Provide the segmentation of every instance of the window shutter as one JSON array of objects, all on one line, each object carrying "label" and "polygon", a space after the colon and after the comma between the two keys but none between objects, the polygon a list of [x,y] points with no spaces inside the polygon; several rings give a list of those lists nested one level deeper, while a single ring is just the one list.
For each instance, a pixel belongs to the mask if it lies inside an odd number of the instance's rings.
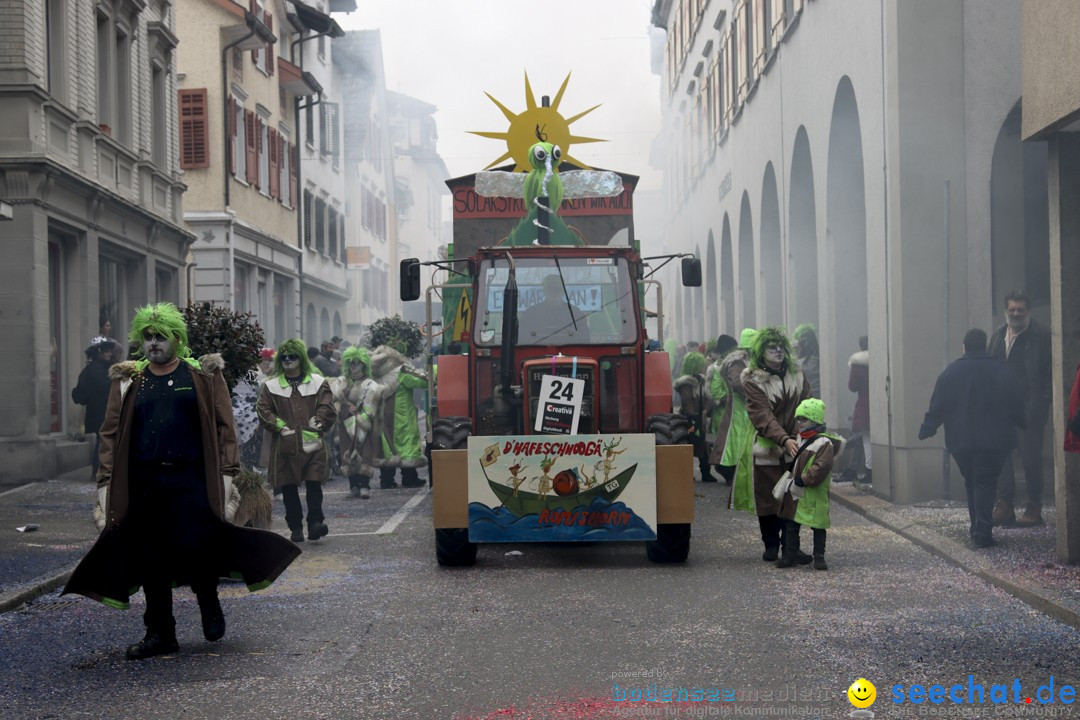
[{"label": "window shutter", "polygon": [[[266,46],[267,60],[267,70],[269,75],[272,77],[275,73],[274,43],[268,43]],[[273,17],[270,12],[266,12],[265,22],[268,28],[272,33],[274,29],[273,24]]]},{"label": "window shutter", "polygon": [[330,150],[329,141],[330,143],[329,116],[329,104],[322,101],[319,105],[320,135],[320,152],[323,156],[329,154]]},{"label": "window shutter", "polygon": [[257,189],[262,189],[261,180],[261,163],[263,154],[265,150],[263,143],[262,131],[265,126],[260,117],[255,115],[255,133],[256,165],[255,180],[254,184]]},{"label": "window shutter", "polygon": [[182,169],[197,169],[209,167],[207,89],[179,90],[179,103],[181,147],[181,160],[180,164]]},{"label": "window shutter", "polygon": [[[252,14],[258,17],[258,10],[256,4],[256,0],[249,0],[249,9]],[[258,50],[251,50],[251,56],[253,63],[257,64],[258,60]]]},{"label": "window shutter", "polygon": [[778,0],[774,0],[773,7],[773,19],[772,28],[773,46],[776,47],[780,42],[785,26],[785,13],[784,2]]},{"label": "window shutter", "polygon": [[295,207],[297,202],[297,190],[298,192],[297,180],[298,146],[286,144],[286,151],[291,154],[289,166],[289,187],[291,204]]},{"label": "window shutter", "polygon": [[269,169],[269,192],[271,197],[275,199],[280,199],[280,193],[279,158],[278,152],[279,146],[277,131],[271,128],[268,133],[269,149],[269,159],[268,163]]},{"label": "window shutter", "polygon": [[249,110],[244,110],[245,126],[245,153],[246,166],[245,179],[250,184],[255,184],[258,176],[258,164],[256,130],[256,116],[254,112]]},{"label": "window shutter", "polygon": [[755,46],[755,75],[760,75],[763,68],[765,56],[765,48],[766,44],[765,39],[767,20],[765,16],[765,4],[764,0],[755,0],[754,13],[754,33],[753,31]]},{"label": "window shutter", "polygon": [[237,138],[236,115],[236,103],[233,97],[229,96],[227,104],[226,123],[227,121],[227,135],[229,139],[229,145],[226,149],[230,174],[235,175],[236,171],[235,162],[235,146]]},{"label": "window shutter", "polygon": [[304,246],[310,248],[312,244],[311,237],[311,225],[312,197],[310,192],[305,190],[303,200],[303,212],[304,216],[303,220]]}]

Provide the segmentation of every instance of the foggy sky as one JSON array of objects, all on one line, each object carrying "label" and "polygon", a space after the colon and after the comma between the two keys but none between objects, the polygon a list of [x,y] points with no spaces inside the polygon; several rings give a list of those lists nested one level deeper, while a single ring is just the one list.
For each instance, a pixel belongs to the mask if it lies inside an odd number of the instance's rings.
[{"label": "foggy sky", "polygon": [[509,124],[500,110],[483,94],[488,92],[516,114],[525,109],[524,72],[528,74],[538,104],[542,95],[554,96],[568,72],[573,73],[559,109],[567,119],[597,104],[602,106],[570,126],[575,135],[604,138],[610,142],[575,145],[570,153],[591,165],[642,176],[641,188],[660,188],[660,171],[649,168],[648,155],[651,142],[659,130],[659,77],[650,73],[648,36],[651,0],[548,0],[540,4],[509,0],[361,0],[357,12],[334,15],[345,30],[381,29],[387,88],[438,106],[438,149],[453,177],[480,170],[506,152],[505,142],[466,134],[470,130],[505,132]]}]

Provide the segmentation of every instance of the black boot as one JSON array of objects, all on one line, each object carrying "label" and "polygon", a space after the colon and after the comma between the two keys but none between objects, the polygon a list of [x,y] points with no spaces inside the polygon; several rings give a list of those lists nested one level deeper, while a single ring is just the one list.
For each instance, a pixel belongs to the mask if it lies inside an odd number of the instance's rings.
[{"label": "black boot", "polygon": [[402,468],[402,487],[407,488],[423,487],[426,483],[419,479],[417,469],[415,468]]},{"label": "black boot", "polygon": [[814,528],[813,533],[813,565],[815,570],[827,570],[828,568],[825,558],[826,530]]},{"label": "black boot", "polygon": [[142,641],[128,647],[126,653],[127,660],[140,660],[161,655],[176,653],[179,648],[175,633],[175,628],[167,629],[148,629]]},{"label": "black boot", "polygon": [[778,516],[774,515],[767,515],[763,516],[758,516],[761,536],[765,549],[761,559],[767,562],[776,560],[778,556],[780,547],[780,529]]},{"label": "black boot", "polygon": [[311,523],[308,524],[308,539],[313,540],[317,540],[329,534],[328,526],[322,521]]},{"label": "black boot", "polygon": [[392,489],[396,487],[395,481],[396,471],[396,467],[382,467],[380,470],[380,489]]},{"label": "black boot", "polygon": [[809,564],[813,557],[800,550],[800,541],[799,534],[801,526],[792,520],[782,521],[785,523],[785,527],[783,547],[781,556],[777,563],[777,567],[784,568],[790,567],[796,564]]},{"label": "black boot", "polygon": [[197,593],[197,598],[200,610],[204,637],[209,641],[217,641],[224,636],[226,628],[224,616],[215,585],[213,588],[201,589]]}]

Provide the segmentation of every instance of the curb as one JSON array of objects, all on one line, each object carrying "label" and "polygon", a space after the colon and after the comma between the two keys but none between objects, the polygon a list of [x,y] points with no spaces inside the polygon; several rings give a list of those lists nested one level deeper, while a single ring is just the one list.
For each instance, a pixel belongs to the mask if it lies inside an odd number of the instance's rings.
[{"label": "curb", "polygon": [[62,570],[52,573],[44,574],[25,584],[0,595],[0,614],[15,610],[28,602],[65,584],[70,577],[74,569],[73,565]]},{"label": "curb", "polygon": [[893,504],[875,495],[855,495],[833,491],[830,496],[840,504],[873,522],[894,532],[934,555],[1010,594],[1035,609],[1065,624],[1080,629],[1080,613],[1058,603],[1055,598],[1034,586],[1000,576],[993,570],[993,566],[983,555],[920,525],[908,519],[899,517],[893,512]]}]

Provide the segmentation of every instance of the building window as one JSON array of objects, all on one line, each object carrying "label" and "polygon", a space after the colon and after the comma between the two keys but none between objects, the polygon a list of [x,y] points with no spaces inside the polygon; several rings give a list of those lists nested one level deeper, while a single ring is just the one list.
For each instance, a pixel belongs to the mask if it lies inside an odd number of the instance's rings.
[{"label": "building window", "polygon": [[156,297],[158,302],[166,301],[175,304],[179,304],[178,285],[176,281],[177,277],[177,271],[165,265],[156,265],[155,270]]},{"label": "building window", "polygon": [[230,125],[232,140],[232,150],[230,154],[230,170],[236,179],[242,180],[246,167],[247,129],[245,120],[246,116],[242,103],[234,99],[230,116]]},{"label": "building window", "polygon": [[235,276],[233,284],[233,309],[238,312],[249,312],[248,291],[251,275],[251,266],[239,262],[235,264]]},{"label": "building window", "polygon": [[136,24],[135,17],[124,18],[115,9],[111,15],[99,9],[97,13],[96,44],[97,106],[98,124],[102,130],[123,144],[130,145],[132,141],[132,88],[131,81],[132,71],[131,58],[133,54],[131,28]]},{"label": "building window", "polygon": [[334,167],[337,168],[339,164],[339,127],[338,104],[324,101],[319,104],[321,133],[320,151],[322,155],[332,157]]},{"label": "building window", "polygon": [[97,110],[98,122],[104,132],[111,132],[112,117],[110,96],[112,88],[109,79],[111,32],[110,18],[99,12],[97,16],[97,46],[96,50],[97,64],[96,76],[97,80]]},{"label": "building window", "polygon": [[278,147],[278,166],[277,171],[278,175],[279,195],[281,203],[287,207],[292,207],[292,200],[290,184],[291,160],[291,147],[287,140],[287,136],[283,132],[278,132],[276,140]]},{"label": "building window", "polygon": [[306,142],[309,147],[314,147],[314,111],[311,98],[309,98],[305,105],[306,125]]},{"label": "building window", "polygon": [[[197,169],[209,167],[208,107],[207,90],[203,89],[180,90],[178,94],[181,157],[180,163],[181,169]],[[164,130],[160,130],[156,134],[163,134]]]},{"label": "building window", "polygon": [[326,35],[320,34],[317,41],[318,47],[318,55],[319,59],[325,62],[326,58]]},{"label": "building window", "polygon": [[66,80],[67,76],[66,68],[67,52],[66,23],[66,0],[47,0],[46,8],[48,73],[48,89],[54,98],[62,102],[66,102],[67,90]]},{"label": "building window", "polygon": [[131,52],[129,35],[123,28],[117,27],[115,34],[115,56],[114,61],[116,74],[114,99],[115,125],[116,138],[126,145],[131,145]]}]

